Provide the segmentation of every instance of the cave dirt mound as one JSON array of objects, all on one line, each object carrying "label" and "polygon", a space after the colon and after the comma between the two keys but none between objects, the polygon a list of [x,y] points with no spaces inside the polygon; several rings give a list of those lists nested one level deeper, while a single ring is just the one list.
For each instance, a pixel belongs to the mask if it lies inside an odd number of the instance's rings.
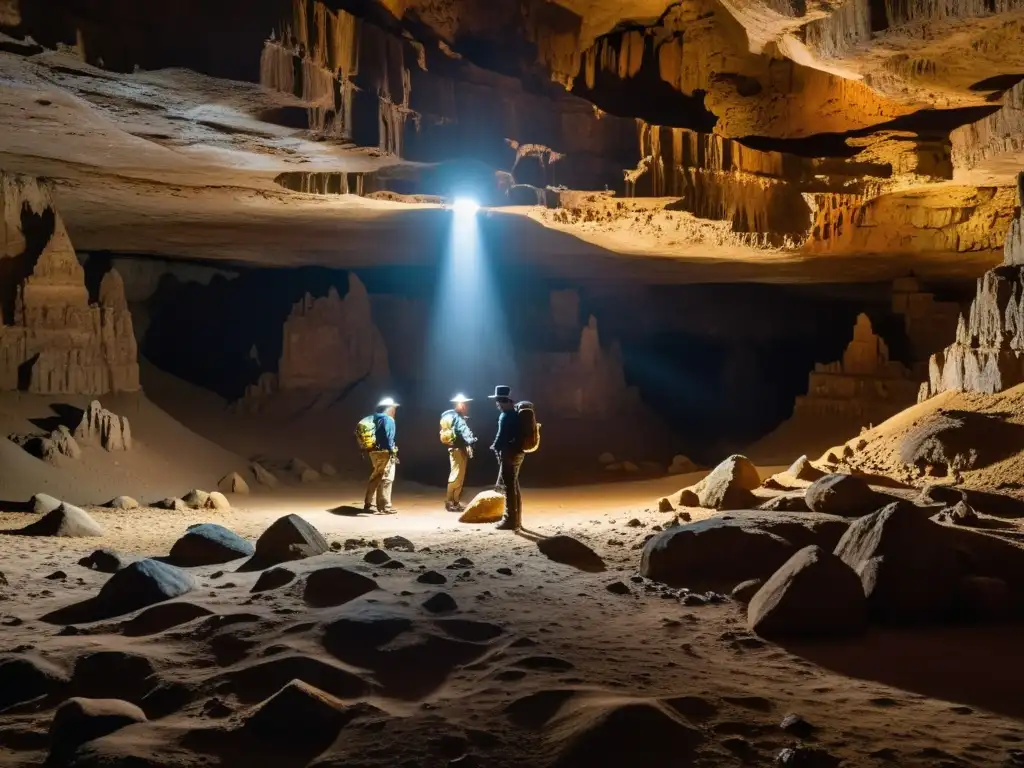
[{"label": "cave dirt mound", "polygon": [[[133,441],[132,450],[111,452],[96,446],[84,446],[79,459],[56,466],[33,456],[5,437],[0,439],[0,500],[23,500],[41,492],[81,505],[101,505],[120,495],[146,499],[174,496],[191,487],[216,487],[219,479],[237,467],[246,466],[246,461],[185,427],[141,393],[104,396],[103,405],[130,419]],[[57,397],[13,392],[0,392],[0,435],[31,433],[43,424],[51,428],[63,419],[73,421],[69,413],[85,411],[89,404],[90,397],[69,395]]]},{"label": "cave dirt mound", "polygon": [[1024,497],[1024,389],[1024,384],[1008,390],[990,395],[952,391],[940,394],[901,412],[851,441],[857,448],[844,460],[852,469],[888,477],[896,481],[920,485],[926,482],[949,482],[960,478],[964,487]]}]

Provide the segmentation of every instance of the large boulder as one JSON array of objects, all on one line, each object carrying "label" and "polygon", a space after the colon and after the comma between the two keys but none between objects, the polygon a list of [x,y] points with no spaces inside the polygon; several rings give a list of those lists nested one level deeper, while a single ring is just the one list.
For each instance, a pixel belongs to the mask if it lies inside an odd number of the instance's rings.
[{"label": "large boulder", "polygon": [[0,654],[0,712],[11,706],[54,693],[67,684],[68,677],[66,673],[48,661],[34,655]]},{"label": "large boulder", "polygon": [[726,589],[746,579],[766,578],[776,571],[795,551],[795,547],[783,537],[755,526],[747,526],[719,517],[675,527],[657,534],[648,541],[643,550],[640,571],[642,576],[675,586],[697,588],[705,587]]},{"label": "large boulder", "polygon": [[51,748],[51,759],[69,755],[83,744],[110,734],[128,726],[148,721],[145,713],[137,706],[126,701],[115,699],[93,699],[74,697],[64,702],[56,711],[49,732]]},{"label": "large boulder", "polygon": [[257,462],[250,463],[250,469],[253,475],[255,482],[268,488],[272,489],[278,487],[279,481],[276,476]]},{"label": "large boulder", "polygon": [[134,562],[118,571],[104,584],[97,597],[97,601],[108,615],[118,615],[132,611],[186,594],[195,588],[195,582],[188,573],[174,566],[148,558]]},{"label": "large boulder", "polygon": [[472,499],[459,519],[463,523],[484,523],[495,522],[501,519],[504,511],[504,495],[492,490],[480,492]]},{"label": "large boulder", "polygon": [[318,555],[329,551],[328,543],[316,528],[298,515],[291,514],[280,518],[264,531],[256,542],[252,565],[258,567],[264,567],[290,561],[298,560]]},{"label": "large boulder", "polygon": [[209,500],[209,493],[198,489],[192,489],[182,497],[182,501],[191,509],[203,509],[207,507]]},{"label": "large boulder", "polygon": [[246,494],[250,493],[250,488],[242,476],[236,472],[232,472],[222,478],[218,483],[218,490],[223,493]]},{"label": "large boulder", "polygon": [[304,591],[304,599],[309,605],[317,607],[339,606],[378,588],[377,583],[372,579],[342,567],[330,567],[313,571],[307,576]]},{"label": "large boulder", "polygon": [[301,680],[295,679],[245,716],[243,729],[261,740],[278,741],[293,748],[297,740],[305,745],[314,744],[321,750],[334,741],[346,721],[346,708],[341,700]]},{"label": "large boulder", "polygon": [[44,515],[55,510],[63,504],[61,500],[47,494],[36,494],[31,497],[30,504],[31,510],[39,515]]},{"label": "large boulder", "polygon": [[84,537],[96,537],[104,535],[104,528],[82,509],[66,503],[62,503],[57,508],[47,513],[40,519],[21,529],[19,533],[23,535],[32,536],[65,537],[73,538]]},{"label": "large boulder", "polygon": [[125,562],[121,556],[115,551],[108,549],[97,549],[90,555],[79,560],[79,564],[84,567],[104,573],[111,574],[115,573],[125,566]]},{"label": "large boulder", "polygon": [[224,563],[253,555],[255,550],[252,544],[232,531],[220,525],[211,523],[190,525],[184,535],[175,542],[170,551],[170,559],[179,566],[190,567]]},{"label": "large boulder", "polygon": [[760,486],[761,481],[756,468],[747,458],[739,455],[732,455],[722,462],[700,483],[697,493],[701,507],[723,510],[729,510],[750,508],[756,505],[757,500],[751,492]]},{"label": "large boulder", "polygon": [[877,509],[885,499],[878,494],[861,478],[847,474],[829,474],[811,483],[806,492],[805,497],[808,508],[815,512],[850,517],[859,517],[868,514]]},{"label": "large boulder", "polygon": [[853,522],[836,547],[835,554],[859,575],[871,617],[886,622],[903,624],[947,618],[956,610],[957,592],[963,573],[963,562],[947,530],[927,519],[919,509],[907,502],[896,502]]},{"label": "large boulder", "polygon": [[813,544],[798,551],[760,587],[748,604],[748,626],[751,631],[766,637],[811,635],[845,635],[861,631],[865,626],[867,613],[864,592],[857,574],[836,556]]},{"label": "large boulder", "polygon": [[802,455],[786,470],[786,474],[795,479],[810,482],[820,479],[825,473],[814,467],[806,455]]}]

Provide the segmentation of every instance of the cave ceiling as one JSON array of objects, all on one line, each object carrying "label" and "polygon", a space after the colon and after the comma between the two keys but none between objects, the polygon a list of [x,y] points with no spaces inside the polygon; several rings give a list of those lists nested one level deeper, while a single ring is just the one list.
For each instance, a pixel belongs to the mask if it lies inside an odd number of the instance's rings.
[{"label": "cave ceiling", "polygon": [[455,189],[469,188],[491,207],[481,221],[503,256],[571,275],[602,274],[668,281],[737,280],[827,281],[887,279],[912,269],[922,274],[974,276],[996,262],[1017,198],[1017,175],[1024,159],[1024,0],[845,0],[681,0],[329,0],[188,0],[156,6],[131,0],[0,0],[0,170],[47,178],[76,248],[259,264],[356,266],[421,263],[448,243],[450,214],[438,204]]}]

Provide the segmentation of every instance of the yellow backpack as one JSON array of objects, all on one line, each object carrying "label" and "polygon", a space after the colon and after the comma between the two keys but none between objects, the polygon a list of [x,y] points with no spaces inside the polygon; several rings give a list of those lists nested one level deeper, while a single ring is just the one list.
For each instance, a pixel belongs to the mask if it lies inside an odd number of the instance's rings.
[{"label": "yellow backpack", "polygon": [[455,423],[455,415],[451,412],[447,412],[441,416],[439,438],[442,444],[448,447],[455,447],[456,435],[454,427]]},{"label": "yellow backpack", "polygon": [[369,451],[375,450],[376,446],[376,429],[377,425],[375,415],[371,414],[358,422],[355,432],[356,441],[360,450]]}]

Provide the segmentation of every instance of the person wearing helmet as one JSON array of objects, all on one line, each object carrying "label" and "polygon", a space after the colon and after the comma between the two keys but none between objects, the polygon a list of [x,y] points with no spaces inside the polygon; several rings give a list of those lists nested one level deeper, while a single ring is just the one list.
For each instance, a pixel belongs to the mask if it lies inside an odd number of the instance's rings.
[{"label": "person wearing helmet", "polygon": [[398,460],[397,454],[395,417],[398,405],[391,397],[385,397],[378,403],[374,417],[376,428],[375,446],[368,453],[372,468],[364,500],[364,511],[373,512],[373,506],[375,501],[377,514],[396,514],[391,499],[396,467]]},{"label": "person wearing helmet", "polygon": [[468,403],[472,400],[459,393],[450,401],[454,407],[441,414],[441,443],[447,446],[450,459],[450,472],[448,479],[445,508],[450,512],[463,512],[464,508],[460,501],[465,481],[468,462],[473,456],[473,447],[477,439],[467,424],[468,412]]}]

